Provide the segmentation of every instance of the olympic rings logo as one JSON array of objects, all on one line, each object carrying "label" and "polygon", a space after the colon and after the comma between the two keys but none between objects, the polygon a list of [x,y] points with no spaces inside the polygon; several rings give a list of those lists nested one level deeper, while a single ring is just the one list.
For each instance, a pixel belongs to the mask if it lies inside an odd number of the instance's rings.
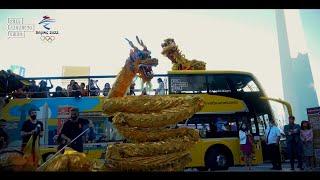
[{"label": "olympic rings logo", "polygon": [[43,41],[50,42],[50,43],[55,40],[55,37],[53,36],[42,36],[39,38]]}]

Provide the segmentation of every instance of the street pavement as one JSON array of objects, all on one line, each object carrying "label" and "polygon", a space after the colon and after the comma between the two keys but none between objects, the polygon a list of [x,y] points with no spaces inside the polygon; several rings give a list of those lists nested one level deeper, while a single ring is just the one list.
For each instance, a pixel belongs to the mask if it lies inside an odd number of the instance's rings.
[{"label": "street pavement", "polygon": [[[284,162],[286,163],[282,163],[282,170],[271,170],[272,166],[272,164],[270,163],[265,163],[258,165],[254,165],[251,170],[246,169],[246,167],[244,166],[237,166],[231,167],[227,170],[217,170],[214,172],[315,172],[320,173],[320,167],[317,167],[312,170],[306,168],[303,170],[298,169],[300,168],[296,168],[297,164],[296,162],[295,170],[291,170],[291,167],[289,162]],[[198,170],[193,168],[188,168],[190,169],[186,169],[185,172],[199,172]]]},{"label": "street pavement", "polygon": [[272,164],[270,163],[265,163],[258,165],[254,166],[253,165],[251,170],[247,170],[246,167],[242,166],[239,166],[231,167],[226,171],[235,172],[246,172],[251,171],[262,172],[314,172],[320,172],[320,167],[315,168],[312,170],[306,168],[303,170],[298,169],[300,168],[296,168],[297,164],[296,162],[295,170],[291,170],[291,168],[290,163],[286,162],[284,163],[282,163],[282,170],[271,170],[272,166]]}]

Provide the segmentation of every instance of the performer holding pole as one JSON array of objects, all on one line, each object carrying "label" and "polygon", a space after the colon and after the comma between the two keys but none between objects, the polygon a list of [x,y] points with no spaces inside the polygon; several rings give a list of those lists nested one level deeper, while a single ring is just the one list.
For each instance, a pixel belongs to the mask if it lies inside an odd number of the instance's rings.
[{"label": "performer holding pole", "polygon": [[[72,108],[70,112],[71,112],[71,119],[65,122],[62,127],[60,136],[61,140],[66,142],[62,144],[69,144],[71,148],[79,152],[83,152],[83,146],[84,138],[82,133],[83,131],[83,127],[88,125],[89,123],[89,121],[87,119],[79,118],[79,112],[78,108]],[[80,137],[76,139],[76,138],[80,133],[81,135],[81,137]],[[75,139],[73,142],[72,139]]]},{"label": "performer holding pole", "polygon": [[64,123],[60,133],[59,138],[61,143],[58,148],[58,152],[56,153],[49,159],[38,168],[39,171],[43,167],[55,157],[62,152],[64,152],[64,149],[69,146],[70,147],[75,150],[79,152],[83,152],[83,145],[84,139],[83,135],[89,130],[89,127],[84,130],[83,131],[83,127],[89,124],[89,122],[87,119],[79,118],[79,109],[77,108],[72,108],[70,111],[71,117],[70,115],[70,120],[68,120]]},{"label": "performer holding pole", "polygon": [[75,141],[80,138],[81,139],[80,137],[90,129],[88,128],[82,132],[77,136],[73,139],[67,143],[60,149],[59,148],[58,152],[56,152],[53,156],[40,166],[37,170],[41,170],[42,167],[46,167],[44,166],[49,162],[61,152]]}]

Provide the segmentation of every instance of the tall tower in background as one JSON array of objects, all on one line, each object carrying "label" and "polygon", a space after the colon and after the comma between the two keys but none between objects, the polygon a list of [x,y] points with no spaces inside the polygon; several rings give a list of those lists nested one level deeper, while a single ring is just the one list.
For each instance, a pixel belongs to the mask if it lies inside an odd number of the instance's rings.
[{"label": "tall tower in background", "polygon": [[288,38],[286,22],[285,17],[284,10],[276,10],[276,22],[277,28],[279,49],[281,70],[282,76],[282,80],[284,99],[292,105],[293,113],[299,123],[302,120],[307,120],[307,108],[319,106],[317,96],[315,90],[313,86],[314,83],[311,69],[309,61],[309,57],[307,53],[305,54],[299,53],[297,57],[293,58],[290,55],[290,48]]}]

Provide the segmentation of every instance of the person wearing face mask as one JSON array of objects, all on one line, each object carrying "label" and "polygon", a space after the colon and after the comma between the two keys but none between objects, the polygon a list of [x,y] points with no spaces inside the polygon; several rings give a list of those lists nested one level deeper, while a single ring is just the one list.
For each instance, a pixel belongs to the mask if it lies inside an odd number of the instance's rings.
[{"label": "person wearing face mask", "polygon": [[27,120],[23,123],[21,131],[22,143],[21,150],[24,151],[24,149],[29,140],[32,135],[38,135],[38,133],[40,137],[42,137],[44,133],[43,124],[42,122],[37,120],[37,111],[34,109],[30,109],[29,112],[30,119]]},{"label": "person wearing face mask", "polygon": [[[84,126],[86,126],[90,123],[89,122],[87,119],[79,118],[79,112],[78,108],[72,108],[70,112],[71,113],[70,120],[66,121],[63,125],[62,129],[61,130],[61,138],[64,139],[65,143],[68,144],[74,139],[78,136],[85,131]],[[85,136],[82,136],[86,134],[83,134],[71,143],[69,146],[70,147],[75,150],[79,152],[83,152],[83,145]]]}]

